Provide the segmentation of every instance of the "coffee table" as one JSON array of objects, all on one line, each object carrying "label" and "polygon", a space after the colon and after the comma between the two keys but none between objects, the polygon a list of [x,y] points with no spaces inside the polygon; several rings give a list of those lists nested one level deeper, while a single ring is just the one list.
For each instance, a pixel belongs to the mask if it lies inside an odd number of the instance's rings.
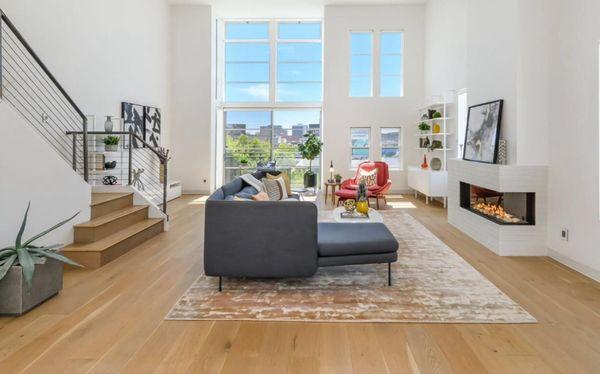
[{"label": "coffee table", "polygon": [[383,218],[381,214],[376,210],[372,208],[369,208],[369,218],[341,218],[341,213],[345,211],[345,207],[338,207],[333,210],[333,215],[335,222],[340,223],[383,223]]}]

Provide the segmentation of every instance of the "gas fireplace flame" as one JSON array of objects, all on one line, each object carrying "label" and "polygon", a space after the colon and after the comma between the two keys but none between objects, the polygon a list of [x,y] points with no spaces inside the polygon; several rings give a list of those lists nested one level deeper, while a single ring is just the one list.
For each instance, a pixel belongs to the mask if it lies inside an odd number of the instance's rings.
[{"label": "gas fireplace flame", "polygon": [[502,206],[494,204],[482,203],[476,203],[472,205],[473,209],[479,212],[489,216],[494,217],[502,221],[509,223],[520,223],[523,221],[516,217],[505,211],[505,210]]}]

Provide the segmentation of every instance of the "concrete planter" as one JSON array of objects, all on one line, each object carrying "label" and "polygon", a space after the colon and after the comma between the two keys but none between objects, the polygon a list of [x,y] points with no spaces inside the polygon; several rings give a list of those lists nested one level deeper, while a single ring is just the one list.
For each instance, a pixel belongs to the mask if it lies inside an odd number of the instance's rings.
[{"label": "concrete planter", "polygon": [[47,259],[46,264],[42,265],[35,265],[35,270],[31,292],[28,294],[20,265],[12,267],[0,282],[0,314],[20,315],[28,311],[49,298],[55,295],[62,289],[63,279],[63,263],[52,259]]}]

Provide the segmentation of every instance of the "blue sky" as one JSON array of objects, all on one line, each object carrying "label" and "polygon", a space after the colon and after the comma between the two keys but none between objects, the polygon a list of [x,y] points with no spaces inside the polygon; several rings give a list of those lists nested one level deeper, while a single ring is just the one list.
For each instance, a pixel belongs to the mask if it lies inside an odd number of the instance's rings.
[{"label": "blue sky", "polygon": [[[295,125],[300,123],[307,125],[316,123],[320,123],[320,111],[316,110],[309,110],[295,111],[291,110],[287,111],[279,110],[281,111],[274,111],[273,120],[274,118],[274,125],[289,126]],[[269,111],[228,111],[226,115],[227,124],[233,124],[244,123],[248,125],[248,128],[258,128],[258,127],[270,124],[271,119]]]}]

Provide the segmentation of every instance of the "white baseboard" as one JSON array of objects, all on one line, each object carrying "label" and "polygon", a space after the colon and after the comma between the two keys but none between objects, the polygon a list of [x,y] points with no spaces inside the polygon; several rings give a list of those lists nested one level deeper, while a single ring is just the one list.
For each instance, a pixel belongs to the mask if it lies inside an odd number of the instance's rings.
[{"label": "white baseboard", "polygon": [[548,256],[559,262],[588,277],[600,283],[600,271],[597,270],[573,260],[562,254],[549,248],[548,251]]}]

